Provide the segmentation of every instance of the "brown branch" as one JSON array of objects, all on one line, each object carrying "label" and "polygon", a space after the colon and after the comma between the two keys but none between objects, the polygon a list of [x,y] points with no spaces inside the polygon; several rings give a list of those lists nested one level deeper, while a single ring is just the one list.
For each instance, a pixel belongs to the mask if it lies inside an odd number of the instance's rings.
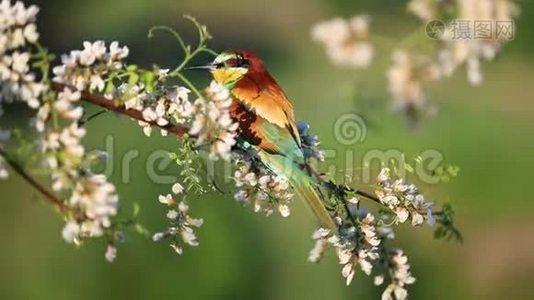
[{"label": "brown branch", "polygon": [[369,199],[377,203],[382,204],[378,197],[375,195],[371,194],[371,193],[359,190],[357,190],[353,192],[357,193],[356,194]]},{"label": "brown branch", "polygon": [[44,196],[46,200],[50,202],[55,206],[62,212],[67,212],[69,209],[63,201],[58,198],[55,194],[49,191],[45,188],[39,183],[21,167],[18,163],[11,159],[9,157],[5,151],[0,147],[0,156],[2,156],[7,164],[11,167],[12,170],[20,176],[26,181],[36,190],[42,195]]},{"label": "brown branch", "polygon": [[[181,137],[189,131],[189,129],[183,126],[171,124],[170,123],[164,126],[160,126],[155,122],[148,122],[142,117],[142,112],[135,110],[131,109],[127,109],[123,106],[116,105],[114,101],[105,98],[105,97],[89,93],[84,91],[81,98],[83,100],[118,114],[124,115],[136,120],[144,122],[150,124],[151,126],[158,127],[169,132]],[[52,83],[52,89],[57,92],[63,91],[65,87],[68,87],[68,85],[57,83]]]}]

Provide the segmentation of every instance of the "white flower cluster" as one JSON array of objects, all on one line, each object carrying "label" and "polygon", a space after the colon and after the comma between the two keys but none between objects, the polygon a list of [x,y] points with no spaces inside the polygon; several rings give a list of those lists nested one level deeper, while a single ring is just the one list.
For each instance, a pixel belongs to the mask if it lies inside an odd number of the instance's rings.
[{"label": "white flower cluster", "polygon": [[[82,160],[85,153],[85,149],[81,143],[81,139],[86,135],[86,129],[78,127],[78,122],[82,116],[83,112],[81,107],[76,104],[81,98],[80,92],[65,88],[62,92],[58,93],[57,99],[52,105],[48,103],[43,104],[37,114],[36,126],[38,131],[42,133],[41,149],[44,154],[46,165],[52,172],[52,176],[53,182],[52,186],[55,191],[59,191],[71,188],[75,179],[79,171],[77,167]],[[63,121],[71,123],[64,127],[48,126],[55,122],[57,123],[59,118]]]},{"label": "white flower cluster", "polygon": [[[382,295],[381,300],[406,300],[408,296],[408,293],[405,287],[406,285],[410,285],[414,283],[416,279],[411,275],[407,257],[402,250],[394,250],[389,255],[388,268],[391,279],[391,283],[387,286]],[[375,285],[381,285],[383,281],[383,276],[377,276],[375,279]]]},{"label": "white flower cluster", "polygon": [[492,22],[490,30],[492,38],[486,39],[477,39],[473,36],[467,39],[457,39],[454,37],[455,23],[449,25],[442,39],[445,43],[439,54],[440,62],[445,70],[447,71],[446,75],[450,76],[459,67],[465,65],[467,70],[467,77],[469,82],[473,85],[480,85],[483,80],[483,75],[481,69],[481,61],[486,60],[490,61],[494,59],[506,41],[501,35],[499,38],[496,22],[513,21],[520,11],[513,1],[507,0],[462,0],[458,2],[460,15],[457,18],[463,22],[473,22],[482,20]]},{"label": "white flower cluster", "polygon": [[250,162],[243,162],[239,168],[235,172],[234,176],[235,184],[238,190],[234,195],[235,200],[244,205],[254,205],[254,212],[262,212],[269,216],[276,210],[284,217],[290,216],[290,210],[289,206],[294,195],[286,178],[278,176],[267,170],[260,167],[253,170]]},{"label": "white flower cluster", "polygon": [[[155,94],[151,95],[144,91],[142,86],[138,86],[132,90],[129,86],[124,89],[129,91],[130,95],[125,98],[124,104],[127,109],[142,110],[143,119],[147,122],[141,121],[138,122],[143,129],[145,135],[150,136],[152,129],[152,123],[161,126],[168,126],[172,120],[176,124],[185,124],[191,121],[195,108],[189,100],[189,96],[190,90],[184,87],[178,86],[170,87],[165,89],[158,98],[154,99]],[[162,135],[167,135],[166,129],[161,130]]]},{"label": "white flower cluster", "polygon": [[[140,111],[145,121],[138,122],[147,136],[151,134],[153,125],[166,126],[173,120],[179,124],[183,124],[190,119],[193,112],[193,106],[188,100],[189,89],[177,86],[166,88],[161,88],[156,91],[149,92],[142,83],[131,84],[124,83],[115,88],[108,90],[106,83],[113,79],[109,76],[117,76],[117,72],[125,75],[132,76],[124,72],[126,67],[124,61],[129,56],[129,49],[125,46],[121,47],[118,42],[114,41],[107,48],[104,41],[88,42],[83,43],[84,49],[71,51],[69,55],[62,55],[62,65],[53,68],[54,81],[72,86],[81,91],[86,90],[99,93],[104,93],[106,98],[119,101],[125,108]],[[168,70],[159,70],[157,78],[158,82],[166,79]],[[162,134],[167,135],[166,131],[162,129]]]},{"label": "white flower cluster", "polygon": [[68,221],[63,230],[62,236],[69,244],[73,242],[77,244],[80,242],[80,238],[89,237],[99,237],[105,234],[104,230],[111,227],[112,223],[111,218],[117,214],[119,200],[114,185],[108,182],[104,175],[89,175],[77,181],[68,202],[70,209],[83,215]]},{"label": "white flower cluster", "polygon": [[236,131],[239,123],[235,123],[230,116],[229,110],[232,103],[232,99],[228,89],[214,81],[212,81],[205,91],[207,100],[201,98],[196,100],[194,104],[194,113],[195,117],[189,133],[197,138],[197,146],[207,142],[211,143],[210,155],[211,160],[220,157],[225,160],[229,160],[232,146],[236,144]]},{"label": "white flower cluster", "polygon": [[428,98],[425,89],[425,84],[429,81],[440,79],[440,71],[438,67],[433,64],[430,60],[422,56],[416,56],[402,50],[396,50],[392,56],[393,63],[387,73],[388,85],[388,89],[392,99],[392,104],[395,109],[405,111],[412,110],[422,110],[428,108]]},{"label": "white flower cluster", "polygon": [[[474,85],[482,84],[483,78],[481,70],[481,60],[493,60],[504,44],[510,39],[499,33],[496,22],[503,22],[512,21],[519,13],[519,9],[513,0],[465,0],[449,1],[423,0],[411,0],[408,5],[408,10],[426,22],[435,19],[439,19],[439,13],[453,10],[458,12],[454,20],[447,25],[440,39],[440,46],[438,60],[445,75],[451,76],[455,70],[462,66],[466,66],[468,82]],[[484,30],[490,35],[483,38],[475,38],[474,33],[474,25],[477,20],[492,24]],[[468,30],[462,38],[457,37],[460,26],[458,22],[469,24]]]},{"label": "white flower cluster", "polygon": [[369,66],[372,61],[374,54],[374,47],[369,41],[369,17],[365,15],[357,15],[348,20],[340,18],[336,18],[318,23],[313,26],[311,32],[312,38],[317,42],[321,43],[325,47],[327,55],[334,64],[344,67],[359,68],[365,68]]},{"label": "white flower cluster", "polygon": [[[192,228],[193,227],[200,227],[203,223],[203,219],[196,219],[189,216],[188,214],[189,206],[183,201],[177,202],[170,193],[166,195],[160,195],[159,198],[160,203],[167,205],[169,208],[167,215],[170,225],[164,232],[158,232],[153,235],[153,240],[156,242],[166,239],[170,239],[171,243],[170,245],[177,254],[182,254],[183,250],[179,243],[180,240],[191,246],[198,246],[199,244],[196,236]],[[183,191],[183,187],[177,182],[172,189],[174,194],[181,194]]]},{"label": "white flower cluster", "polygon": [[406,184],[402,178],[392,179],[391,176],[391,170],[388,168],[383,168],[378,175],[378,180],[379,188],[375,192],[381,202],[396,214],[396,222],[403,223],[410,219],[413,226],[421,225],[425,220],[432,226],[435,222],[432,210],[433,204],[432,202],[427,202],[424,196],[418,192],[418,190],[416,186],[412,184]]},{"label": "white flower cluster", "polygon": [[336,218],[338,225],[338,234],[334,234],[329,230],[321,228],[314,232],[313,237],[315,244],[309,255],[308,260],[311,262],[317,262],[322,256],[327,246],[331,245],[335,247],[339,260],[340,264],[343,265],[342,272],[343,277],[346,278],[346,284],[349,285],[353,279],[357,265],[366,275],[370,275],[373,267],[372,261],[379,258],[378,248],[381,242],[381,237],[378,232],[376,225],[375,218],[372,214],[368,213],[365,217],[360,220],[357,228],[349,222]]},{"label": "white flower cluster", "polygon": [[81,96],[81,92],[73,87],[65,87],[63,91],[58,93],[56,101],[49,103],[44,103],[40,108],[37,114],[36,127],[38,131],[42,133],[42,149],[48,169],[50,169],[53,182],[52,187],[55,191],[70,191],[71,195],[68,199],[67,204],[71,213],[63,230],[62,235],[67,242],[79,244],[83,238],[103,236],[112,225],[111,220],[117,213],[118,205],[118,197],[114,185],[108,182],[104,175],[94,174],[82,168],[85,157],[85,149],[81,142],[87,131],[78,125],[83,115],[83,110],[79,103]]},{"label": "white flower cluster", "polygon": [[123,67],[123,60],[129,55],[129,50],[126,46],[120,47],[117,41],[111,43],[109,49],[106,46],[104,41],[97,41],[92,43],[87,41],[83,43],[84,49],[71,51],[69,55],[61,55],[62,64],[53,68],[54,77],[54,81],[61,83],[70,85],[81,91],[88,89],[95,92],[103,92],[106,85],[105,80],[110,71],[119,70]]},{"label": "white flower cluster", "polygon": [[32,6],[26,7],[22,2],[18,1],[12,5],[10,0],[3,0],[0,3],[0,116],[2,110],[1,106],[2,102],[11,102],[15,100],[20,100],[25,102],[32,108],[37,108],[39,105],[39,96],[45,91],[46,86],[36,80],[36,75],[30,72],[31,58],[31,53],[24,47],[37,42],[39,35],[35,24],[36,16],[39,10],[37,6]]}]

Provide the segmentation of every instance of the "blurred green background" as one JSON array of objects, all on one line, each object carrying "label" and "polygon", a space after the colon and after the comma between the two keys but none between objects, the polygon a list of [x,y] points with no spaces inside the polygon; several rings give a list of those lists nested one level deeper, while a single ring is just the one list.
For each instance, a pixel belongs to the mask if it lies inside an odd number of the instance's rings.
[{"label": "blurred green background", "polygon": [[[146,66],[153,64],[172,67],[179,61],[179,48],[167,34],[147,40],[147,28],[161,24],[177,27],[189,40],[194,41],[196,31],[180,17],[188,12],[207,25],[214,38],[211,44],[213,49],[244,48],[258,52],[294,102],[297,118],[309,120],[327,149],[347,150],[333,138],[333,124],[340,115],[349,112],[362,113],[370,122],[365,142],[350,147],[356,154],[355,168],[361,167],[362,153],[369,149],[400,149],[412,158],[427,149],[435,149],[444,154],[446,161],[461,166],[460,176],[448,184],[424,187],[435,199],[452,202],[456,208],[458,224],[465,236],[465,244],[459,245],[433,240],[431,229],[401,230],[397,243],[408,253],[417,283],[408,289],[413,299],[534,299],[532,280],[534,273],[534,202],[528,189],[534,168],[534,74],[534,1],[522,1],[515,41],[507,45],[497,60],[484,65],[485,83],[477,89],[469,86],[461,70],[451,79],[432,86],[430,95],[439,108],[439,115],[424,121],[417,130],[410,130],[401,116],[387,110],[386,80],[383,71],[366,73],[339,70],[328,62],[320,46],[313,43],[309,36],[310,25],[326,18],[366,13],[372,16],[371,32],[381,36],[385,42],[377,51],[376,65],[388,65],[390,52],[400,39],[418,28],[418,21],[404,10],[406,1],[380,0],[267,1],[143,0],[89,1],[44,0],[33,2],[40,5],[39,26],[43,43],[56,53],[80,48],[83,40],[117,40],[131,48],[130,62]],[[192,204],[192,215],[204,217],[206,223],[199,231],[200,247],[186,248],[183,256],[176,256],[165,243],[155,244],[133,233],[128,233],[126,245],[119,245],[117,261],[111,265],[104,261],[104,242],[90,242],[78,249],[61,240],[62,221],[55,212],[37,198],[33,190],[14,174],[7,182],[0,182],[2,205],[0,212],[0,299],[356,299],[379,299],[382,288],[372,286],[372,279],[359,273],[350,287],[345,286],[335,254],[330,253],[318,266],[305,261],[312,242],[310,236],[316,224],[300,202],[295,200],[291,218],[264,217],[242,208],[232,200],[231,193],[196,200]],[[106,135],[114,136],[114,170],[110,180],[122,182],[121,156],[129,150],[139,150],[140,157],[133,161],[129,184],[118,184],[123,207],[128,211],[134,201],[142,205],[142,221],[153,231],[164,228],[164,208],[157,201],[157,195],[168,192],[170,185],[152,184],[145,173],[145,160],[156,149],[171,149],[176,144],[172,137],[144,137],[139,127],[127,120],[108,114],[90,122],[86,146],[90,149],[104,148]],[[367,76],[359,91],[366,101],[353,98],[356,79]],[[164,170],[165,175],[176,173],[177,169],[172,166]],[[330,163],[345,164],[343,154]]]}]

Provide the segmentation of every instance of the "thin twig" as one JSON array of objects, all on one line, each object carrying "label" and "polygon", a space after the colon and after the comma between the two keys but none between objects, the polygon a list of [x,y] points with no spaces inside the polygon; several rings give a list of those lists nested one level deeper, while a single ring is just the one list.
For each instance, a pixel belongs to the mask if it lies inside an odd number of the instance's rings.
[{"label": "thin twig", "polygon": [[82,126],[84,125],[93,119],[109,111],[105,109],[103,109],[89,116],[84,120],[79,122],[79,125]]},{"label": "thin twig", "polygon": [[11,167],[12,170],[20,176],[41,194],[45,197],[46,200],[50,202],[55,206],[62,212],[68,211],[68,208],[63,201],[59,199],[56,195],[45,188],[39,183],[30,175],[16,162],[10,158],[4,150],[0,147],[0,156],[2,156],[7,164]]},{"label": "thin twig", "polygon": [[371,193],[359,190],[356,190],[354,191],[356,194],[369,199],[377,203],[382,204],[378,197],[375,195],[371,194]]}]

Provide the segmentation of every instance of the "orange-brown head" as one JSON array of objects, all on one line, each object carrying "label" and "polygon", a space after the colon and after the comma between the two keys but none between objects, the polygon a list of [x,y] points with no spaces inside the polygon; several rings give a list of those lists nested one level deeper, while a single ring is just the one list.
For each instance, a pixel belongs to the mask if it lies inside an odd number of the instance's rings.
[{"label": "orange-brown head", "polygon": [[253,78],[257,77],[260,78],[266,77],[271,78],[266,70],[262,61],[256,54],[250,51],[240,50],[228,50],[220,53],[210,65],[201,68],[206,68],[210,70],[215,81],[230,88],[234,87],[237,82],[238,82],[246,76]]}]

